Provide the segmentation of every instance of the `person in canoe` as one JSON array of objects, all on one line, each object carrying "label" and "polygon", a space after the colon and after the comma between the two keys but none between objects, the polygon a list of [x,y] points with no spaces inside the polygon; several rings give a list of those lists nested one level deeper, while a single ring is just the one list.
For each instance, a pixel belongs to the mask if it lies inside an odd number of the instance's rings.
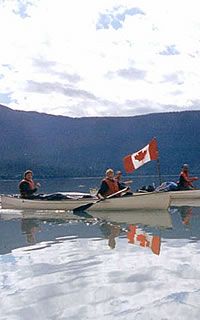
[{"label": "person in canoe", "polygon": [[181,172],[179,176],[179,180],[177,184],[178,186],[178,190],[191,190],[196,188],[193,185],[193,181],[199,180],[198,179],[198,177],[190,177],[189,174],[189,168],[188,164],[184,164],[182,167],[182,168]]},{"label": "person in canoe", "polygon": [[[102,180],[100,188],[97,193],[97,197],[102,198],[104,198],[117,192],[123,189],[124,189],[124,185],[120,184],[120,182],[115,179],[114,173],[113,169],[109,168],[111,169],[107,169],[105,174],[105,178]],[[120,196],[121,194],[117,195]]]},{"label": "person in canoe", "polygon": [[24,176],[22,180],[20,181],[19,185],[19,189],[21,197],[21,198],[28,199],[33,199],[37,197],[38,196],[33,194],[38,190],[39,186],[40,188],[40,183],[35,183],[33,180],[33,172],[30,170],[28,170],[24,172]]},{"label": "person in canoe", "polygon": [[125,187],[131,185],[132,181],[133,182],[132,180],[122,181],[122,172],[119,170],[118,170],[115,175],[115,180],[116,178],[117,182],[119,182],[122,187],[123,185],[124,189]]}]

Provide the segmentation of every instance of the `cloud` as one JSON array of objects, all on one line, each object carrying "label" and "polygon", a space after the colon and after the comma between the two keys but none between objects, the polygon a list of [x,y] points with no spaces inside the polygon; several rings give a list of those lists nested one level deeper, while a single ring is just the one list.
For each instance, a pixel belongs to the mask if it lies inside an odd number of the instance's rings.
[{"label": "cloud", "polygon": [[172,73],[163,75],[163,82],[170,82],[174,84],[181,85],[184,83],[184,76],[182,72],[178,72],[176,73]]},{"label": "cloud", "polygon": [[127,69],[122,69],[117,71],[117,73],[120,77],[125,78],[129,80],[144,80],[146,73],[144,70],[140,70],[135,68],[131,68]]},{"label": "cloud", "polygon": [[125,9],[125,8],[121,6],[117,8],[115,8],[111,11],[107,11],[106,13],[101,13],[99,14],[99,18],[96,25],[97,30],[100,29],[108,29],[111,27],[115,29],[116,30],[123,27],[123,24],[126,18],[126,16],[132,16],[140,14],[144,14],[144,12],[139,8],[132,7],[134,8]]},{"label": "cloud", "polygon": [[16,2],[15,0],[15,3],[13,7],[13,11],[15,14],[20,16],[21,18],[25,18],[29,17],[28,12],[27,14],[28,9],[31,4],[29,1],[23,0],[19,0]]},{"label": "cloud", "polygon": [[176,48],[176,46],[174,45],[169,45],[171,46],[167,46],[164,50],[159,53],[162,55],[179,55],[180,53]]},{"label": "cloud", "polygon": [[[200,84],[200,52],[199,48],[200,30],[197,0],[191,0],[190,7],[186,0],[180,3],[169,0],[161,1],[136,0],[133,7],[132,0],[101,0],[70,1],[59,0],[59,6],[56,0],[33,0],[25,1],[24,0],[3,1],[0,7],[0,35],[1,39],[0,66],[1,70],[0,83],[0,103],[5,103],[13,109],[41,111],[56,114],[60,112],[64,115],[83,116],[97,116],[134,115],[149,112],[164,112],[166,105],[173,106],[173,110],[198,109],[196,102],[200,100],[199,88]],[[138,103],[129,104],[130,100]]]},{"label": "cloud", "polygon": [[62,85],[64,84],[56,83],[50,83],[46,82],[41,83],[32,81],[31,80],[27,82],[27,90],[31,92],[41,93],[46,94],[53,92],[57,92],[70,97],[85,98],[93,100],[97,100],[97,98],[92,94],[84,90],[81,90],[67,86]]},{"label": "cloud", "polygon": [[59,66],[57,62],[55,61],[50,61],[46,60],[43,58],[37,58],[33,59],[33,65],[38,68],[40,72],[47,73],[48,73],[53,76],[59,76],[57,77],[63,79],[67,80],[72,83],[75,83],[81,80],[81,77],[77,74],[70,74],[66,72],[59,71]]}]

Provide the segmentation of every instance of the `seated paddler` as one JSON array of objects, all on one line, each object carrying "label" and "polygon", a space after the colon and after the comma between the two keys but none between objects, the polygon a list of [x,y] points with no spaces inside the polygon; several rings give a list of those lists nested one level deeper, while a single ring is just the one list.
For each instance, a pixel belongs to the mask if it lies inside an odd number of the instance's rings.
[{"label": "seated paddler", "polygon": [[40,187],[40,183],[35,183],[33,179],[33,172],[30,170],[28,170],[24,172],[24,176],[22,180],[20,181],[19,185],[19,189],[21,197],[21,198],[28,199],[33,199],[37,197],[38,196],[34,194],[38,189]]},{"label": "seated paddler", "polygon": [[189,174],[189,166],[188,164],[184,164],[182,167],[182,169],[179,176],[179,180],[177,184],[178,184],[178,190],[190,190],[195,189],[194,185],[193,184],[194,181],[198,180],[198,177],[190,177]]},{"label": "seated paddler", "polygon": [[[125,188],[124,187],[124,186],[120,184],[120,182],[116,179],[115,178],[113,169],[109,168],[111,169],[107,169],[105,174],[105,178],[102,180],[100,188],[97,193],[97,196],[100,198],[104,198],[117,192]],[[120,194],[116,196],[121,196],[121,194]]]}]

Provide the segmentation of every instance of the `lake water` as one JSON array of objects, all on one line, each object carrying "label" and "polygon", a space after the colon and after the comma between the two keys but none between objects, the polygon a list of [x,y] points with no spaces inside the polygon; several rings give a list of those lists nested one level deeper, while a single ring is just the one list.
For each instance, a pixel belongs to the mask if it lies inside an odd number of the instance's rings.
[{"label": "lake water", "polygon": [[[169,212],[131,213],[124,213],[123,222],[119,223],[119,214],[113,214],[110,220],[80,216],[70,219],[70,213],[60,212],[55,213],[38,211],[0,210],[0,320],[19,320],[34,319],[41,320],[52,319],[79,320],[91,319],[148,320],[185,319],[196,320],[200,319],[200,207],[185,206],[183,207],[170,207]],[[88,192],[89,188],[98,186],[101,178],[80,179],[60,179],[40,181],[42,185],[41,192],[71,191]],[[0,181],[0,194],[17,193],[17,181]],[[134,189],[155,182],[155,177],[136,177],[133,184]],[[166,180],[176,180],[172,177],[166,177]]]}]

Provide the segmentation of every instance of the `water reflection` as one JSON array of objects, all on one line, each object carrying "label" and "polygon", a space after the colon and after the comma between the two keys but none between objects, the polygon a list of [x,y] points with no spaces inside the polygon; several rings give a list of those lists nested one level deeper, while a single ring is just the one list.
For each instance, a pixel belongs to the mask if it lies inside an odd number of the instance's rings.
[{"label": "water reflection", "polygon": [[39,221],[34,219],[21,219],[21,229],[22,233],[26,235],[27,243],[32,244],[36,243],[36,237],[35,237],[37,232],[41,229]]},{"label": "water reflection", "polygon": [[137,224],[146,225],[152,227],[171,228],[172,226],[171,216],[168,210],[137,210],[129,211],[131,210],[127,211],[110,211],[94,212],[90,211],[90,215],[95,218],[103,220],[117,223],[121,224],[124,223],[128,225],[131,224]]},{"label": "water reflection", "polygon": [[0,211],[0,298],[3,302],[1,306],[0,319],[20,319],[24,320],[29,318],[41,320],[48,319],[71,319],[75,320],[94,319],[116,319],[120,320],[147,319],[172,319],[176,309],[176,319],[198,319],[200,310],[199,303],[200,294],[199,285],[199,259],[200,249],[198,239],[200,239],[200,208],[174,208],[167,212],[126,212],[123,216],[113,212],[94,217],[86,212],[80,216],[76,216],[63,212],[44,212]]},{"label": "water reflection", "polygon": [[178,207],[178,212],[179,212],[181,216],[182,222],[185,225],[189,225],[190,223],[190,221],[192,217],[192,207],[184,206],[179,208]]},{"label": "water reflection", "polygon": [[120,236],[125,235],[128,244],[132,244],[138,246],[142,248],[147,248],[151,249],[151,252],[158,255],[160,254],[161,241],[161,237],[157,234],[153,234],[144,230],[141,226],[135,225],[130,225],[126,228],[125,228],[120,225],[118,225],[106,222],[103,222],[100,226],[100,228],[102,232],[106,239],[108,239],[108,246],[113,250],[116,246],[116,239]]},{"label": "water reflection", "polygon": [[[92,221],[88,216],[85,221],[82,221],[86,226],[95,224],[94,225],[98,226],[101,233],[102,238],[108,240],[107,245],[113,250],[116,246],[116,241],[118,237],[123,236],[127,238],[127,243],[132,244],[145,248],[150,248],[154,254],[159,255],[160,251],[161,237],[157,235],[153,235],[143,230],[141,226],[135,225],[130,225],[127,227],[109,222],[105,221],[97,220]],[[57,219],[53,220],[51,219],[45,220],[33,219],[27,218],[29,219],[21,219],[21,228],[22,234],[25,234],[26,238],[26,243],[32,245],[38,243],[37,237],[37,233],[44,231],[42,225],[43,222],[47,223],[65,224],[66,220]],[[66,240],[66,238],[62,236],[62,240]]]},{"label": "water reflection", "polygon": [[[199,319],[200,307],[199,265],[200,245],[200,208],[187,203],[183,206],[171,208],[168,214],[156,212],[148,214],[135,212],[131,215],[125,214],[122,218],[113,212],[109,217],[103,216],[92,218],[88,216],[73,217],[64,212],[29,212],[0,210],[0,297],[1,303],[0,320],[11,319],[25,320],[30,318],[40,320],[52,319],[83,320],[88,319],[131,320],[135,319],[178,320]],[[160,251],[159,255],[153,253],[150,246],[141,246],[139,242],[148,244],[148,236],[160,236]],[[77,184],[71,189],[72,181],[58,181],[56,188],[54,181],[49,191],[66,191],[70,185],[70,190],[77,190]],[[89,186],[98,185],[94,178],[94,185],[91,180],[79,191],[87,191]],[[31,234],[32,243],[27,241],[27,235]],[[1,185],[1,192],[5,192],[5,186]],[[45,190],[49,182],[43,185]],[[9,185],[8,193],[12,193]],[[140,178],[138,187],[142,184]],[[62,184],[64,190],[59,190]],[[136,240],[136,234],[141,237]]]},{"label": "water reflection", "polygon": [[157,255],[161,254],[160,253],[161,243],[161,237],[158,235],[156,235],[146,232],[141,228],[140,227],[131,225],[130,227],[129,225],[129,231],[127,236],[129,241],[129,243],[137,245],[144,248],[147,248],[151,249],[151,252]]},{"label": "water reflection", "polygon": [[104,239],[108,239],[108,246],[112,249],[114,249],[116,246],[116,238],[120,236],[122,230],[120,225],[117,225],[111,224],[107,222],[102,222],[100,225],[100,229],[102,233],[102,235],[106,238]]},{"label": "water reflection", "polygon": [[[28,245],[33,245],[40,242],[57,240],[59,238],[69,237],[103,239],[107,240],[107,244],[110,249],[115,249],[117,245],[118,239],[126,239],[127,243],[141,248],[148,248],[154,254],[160,255],[161,250],[161,246],[163,239],[170,238],[174,239],[185,238],[200,239],[200,227],[199,208],[185,207],[173,207],[170,211],[166,210],[129,211],[117,212],[81,212],[74,214],[69,212],[59,211],[30,211],[0,210],[0,225],[1,231],[0,240],[3,240],[0,244],[0,253],[10,252],[13,248],[22,247]],[[9,242],[6,240],[10,234]]]},{"label": "water reflection", "polygon": [[[101,229],[103,233],[108,240],[108,246],[113,250],[116,246],[116,238],[123,234],[126,234],[127,242],[134,245],[138,246],[142,248],[147,248],[151,249],[151,252],[157,255],[161,254],[160,253],[161,243],[161,237],[162,236],[158,235],[160,229],[172,228],[171,217],[167,210],[152,211],[153,210],[141,210],[130,212],[131,211],[115,212],[105,212],[99,213],[93,212],[93,217],[96,217],[101,223]],[[155,231],[152,230],[148,232],[144,228],[148,226],[158,229]]]}]

